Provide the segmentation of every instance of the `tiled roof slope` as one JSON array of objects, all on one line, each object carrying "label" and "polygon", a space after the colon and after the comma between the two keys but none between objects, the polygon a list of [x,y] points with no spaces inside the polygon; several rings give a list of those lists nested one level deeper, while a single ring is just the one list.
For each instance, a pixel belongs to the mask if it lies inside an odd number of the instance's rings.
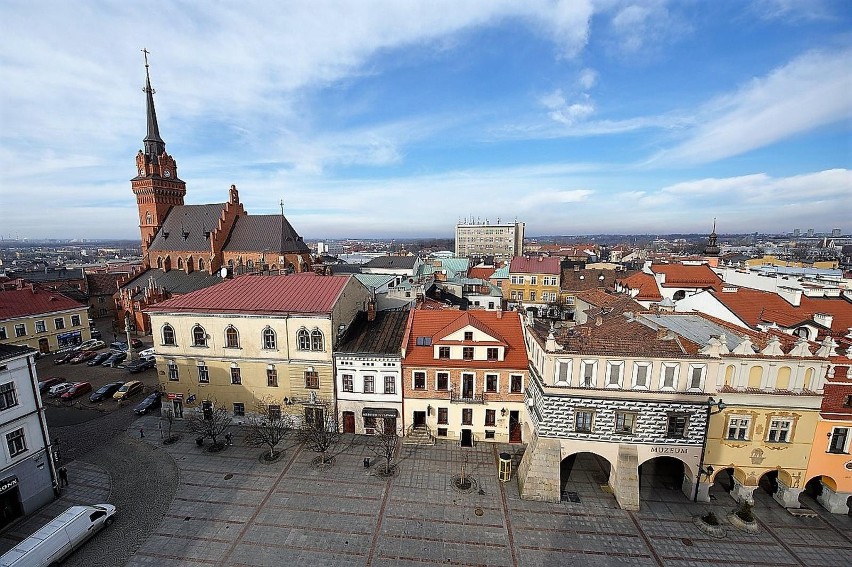
[{"label": "tiled roof slope", "polygon": [[660,285],[667,288],[676,287],[686,287],[709,288],[720,290],[722,283],[721,279],[707,264],[695,265],[673,264],[653,264],[650,269],[656,274],[665,274],[665,282]]},{"label": "tiled roof slope", "polygon": [[[517,312],[506,312],[500,319],[496,312],[478,311],[474,314],[455,310],[417,310],[412,313],[413,318],[404,363],[411,366],[425,366],[438,365],[448,368],[469,368],[477,366],[520,370],[529,368],[520,316]],[[478,361],[447,359],[434,360],[433,346],[420,346],[416,344],[417,337],[432,337],[467,314],[471,315],[482,323],[487,328],[500,335],[507,345],[504,361]]]},{"label": "tiled roof slope", "polygon": [[152,312],[242,313],[262,313],[266,314],[279,313],[326,313],[330,312],[351,276],[321,276],[308,272],[281,276],[246,275],[223,281],[219,284],[153,305],[146,310]]},{"label": "tiled roof slope", "polygon": [[662,301],[662,296],[659,291],[656,281],[652,275],[642,272],[636,272],[627,277],[618,279],[619,283],[631,289],[638,290],[639,294],[633,298],[639,301]]},{"label": "tiled roof slope", "polygon": [[560,259],[557,257],[521,257],[519,256],[512,259],[509,270],[510,273],[541,274],[560,275],[561,269]]},{"label": "tiled roof slope", "polygon": [[0,343],[0,361],[9,359],[24,355],[30,352],[36,352],[28,346],[21,346],[4,344]]},{"label": "tiled roof slope", "polygon": [[[152,251],[205,251],[211,248],[210,242],[203,232],[216,230],[221,213],[226,206],[225,202],[217,204],[191,205],[181,205],[172,207],[167,216],[163,225],[154,238],[149,248]],[[182,237],[185,232],[187,234],[186,238]]]},{"label": "tiled roof slope", "polygon": [[382,268],[405,269],[413,269],[414,266],[417,260],[417,256],[382,256],[373,259],[363,266],[365,268]]},{"label": "tiled roof slope", "polygon": [[35,286],[34,290],[30,288],[7,290],[0,291],[0,320],[2,320],[56,312],[86,307],[85,305],[66,296],[56,291],[45,290]]},{"label": "tiled roof slope", "polygon": [[120,273],[93,273],[86,276],[88,291],[90,295],[100,295],[113,294],[118,290],[117,281],[127,275]]},{"label": "tiled roof slope", "polygon": [[[242,215],[237,218],[228,240],[222,250],[232,252],[261,251],[269,251],[271,256],[277,252],[292,253],[301,253],[310,251],[309,247],[303,242],[302,237],[298,235],[286,218],[281,215]],[[284,238],[282,250],[282,230]]]},{"label": "tiled roof slope", "polygon": [[610,309],[612,313],[622,313],[627,311],[636,312],[641,312],[645,308],[629,296],[624,294],[614,294],[608,293],[603,290],[594,289],[577,293],[575,297],[585,302],[598,308],[603,308]]},{"label": "tiled roof slope", "polygon": [[75,268],[71,269],[62,269],[46,271],[24,272],[15,275],[27,281],[39,283],[44,282],[58,282],[72,280],[80,280],[84,279],[84,270],[81,268]]},{"label": "tiled roof slope", "polygon": [[363,353],[397,355],[401,353],[403,339],[410,311],[386,311],[376,313],[376,319],[369,323],[366,313],[360,312],[348,329],[342,343],[336,350],[342,353]]},{"label": "tiled roof slope", "polygon": [[[566,268],[562,270],[561,285],[561,289],[574,292],[598,288],[612,288],[616,280],[625,278],[635,272],[627,272],[608,269],[584,269],[575,271],[573,268]],[[602,280],[600,276],[604,276]]]},{"label": "tiled roof slope", "polygon": [[491,267],[471,267],[468,271],[467,276],[470,278],[476,278],[486,280],[490,279],[495,272],[495,268]]},{"label": "tiled roof slope", "polygon": [[842,298],[813,298],[802,295],[799,307],[794,306],[777,294],[748,288],[737,288],[736,292],[710,292],[722,303],[746,323],[753,327],[762,322],[773,322],[785,327],[811,321],[817,312],[833,315],[832,331],[844,334],[852,325],[852,303]]},{"label": "tiled roof slope", "polygon": [[173,295],[183,295],[218,284],[223,280],[218,274],[212,275],[202,270],[197,270],[190,273],[175,269],[167,271],[160,269],[148,269],[122,286],[122,290],[140,287],[140,292],[134,296],[134,300],[144,297],[144,291],[153,278],[154,287],[163,289]]}]

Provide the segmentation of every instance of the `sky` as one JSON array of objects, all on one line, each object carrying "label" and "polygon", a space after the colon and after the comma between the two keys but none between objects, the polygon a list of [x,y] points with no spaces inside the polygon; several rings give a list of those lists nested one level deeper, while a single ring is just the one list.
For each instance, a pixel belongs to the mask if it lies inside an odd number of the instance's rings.
[{"label": "sky", "polygon": [[708,233],[716,218],[718,233],[852,230],[852,9],[847,0],[549,0],[157,1],[50,2],[37,0],[4,0],[0,5],[0,238],[139,238],[137,211],[129,180],[135,175],[135,156],[146,133],[143,48],[147,49],[161,136],[187,186],[186,204],[225,202],[234,183],[248,212],[277,214],[281,200],[290,223],[305,238],[452,237],[458,221],[525,222],[527,235]]}]

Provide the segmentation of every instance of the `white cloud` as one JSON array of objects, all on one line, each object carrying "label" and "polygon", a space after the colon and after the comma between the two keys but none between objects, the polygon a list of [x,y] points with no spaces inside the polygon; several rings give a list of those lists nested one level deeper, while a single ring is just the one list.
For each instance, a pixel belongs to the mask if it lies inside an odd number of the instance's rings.
[{"label": "white cloud", "polygon": [[754,0],[750,8],[751,12],[763,19],[770,20],[799,21],[827,20],[833,18],[832,10],[825,0],[809,0],[805,2],[801,0]]},{"label": "white cloud", "polygon": [[578,82],[582,89],[587,91],[596,85],[598,74],[594,69],[586,68],[581,70],[580,74],[578,78]]},{"label": "white cloud", "polygon": [[817,51],[807,53],[761,78],[755,78],[736,92],[715,99],[699,110],[696,123],[700,125],[690,131],[686,141],[656,156],[653,161],[671,163],[703,163],[715,161],[763,147],[822,126],[852,119],[852,75],[849,71],[852,66],[852,49],[832,53]]}]

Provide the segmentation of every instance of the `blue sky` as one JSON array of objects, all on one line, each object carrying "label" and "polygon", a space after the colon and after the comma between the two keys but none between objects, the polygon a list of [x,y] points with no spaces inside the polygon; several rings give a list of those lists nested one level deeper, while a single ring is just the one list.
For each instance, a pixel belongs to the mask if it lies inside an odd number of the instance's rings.
[{"label": "blue sky", "polygon": [[288,2],[48,2],[11,0],[0,4],[0,233],[5,237],[138,238],[136,207],[129,183],[145,131],[142,47],[148,48],[160,130],[187,186],[187,203],[223,202],[234,183],[249,213],[274,214],[282,198],[291,224],[306,238],[451,236],[459,218],[525,221],[528,235],[553,234],[707,232],[717,216],[719,232],[852,229],[852,13],[846,0],[514,1],[414,1],[380,0]]}]

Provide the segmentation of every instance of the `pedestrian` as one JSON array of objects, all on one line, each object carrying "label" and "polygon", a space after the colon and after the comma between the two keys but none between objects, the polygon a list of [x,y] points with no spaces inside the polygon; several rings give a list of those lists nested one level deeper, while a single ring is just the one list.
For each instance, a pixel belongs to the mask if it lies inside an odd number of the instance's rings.
[{"label": "pedestrian", "polygon": [[61,466],[58,470],[59,477],[60,483],[60,487],[68,486],[68,481],[67,470],[65,466]]},{"label": "pedestrian", "polygon": [[140,434],[140,438],[144,438],[144,428],[142,427],[141,426],[139,430]]},{"label": "pedestrian", "polygon": [[229,432],[225,434],[226,445],[229,446],[233,445],[232,444],[232,437],[230,432]]}]

